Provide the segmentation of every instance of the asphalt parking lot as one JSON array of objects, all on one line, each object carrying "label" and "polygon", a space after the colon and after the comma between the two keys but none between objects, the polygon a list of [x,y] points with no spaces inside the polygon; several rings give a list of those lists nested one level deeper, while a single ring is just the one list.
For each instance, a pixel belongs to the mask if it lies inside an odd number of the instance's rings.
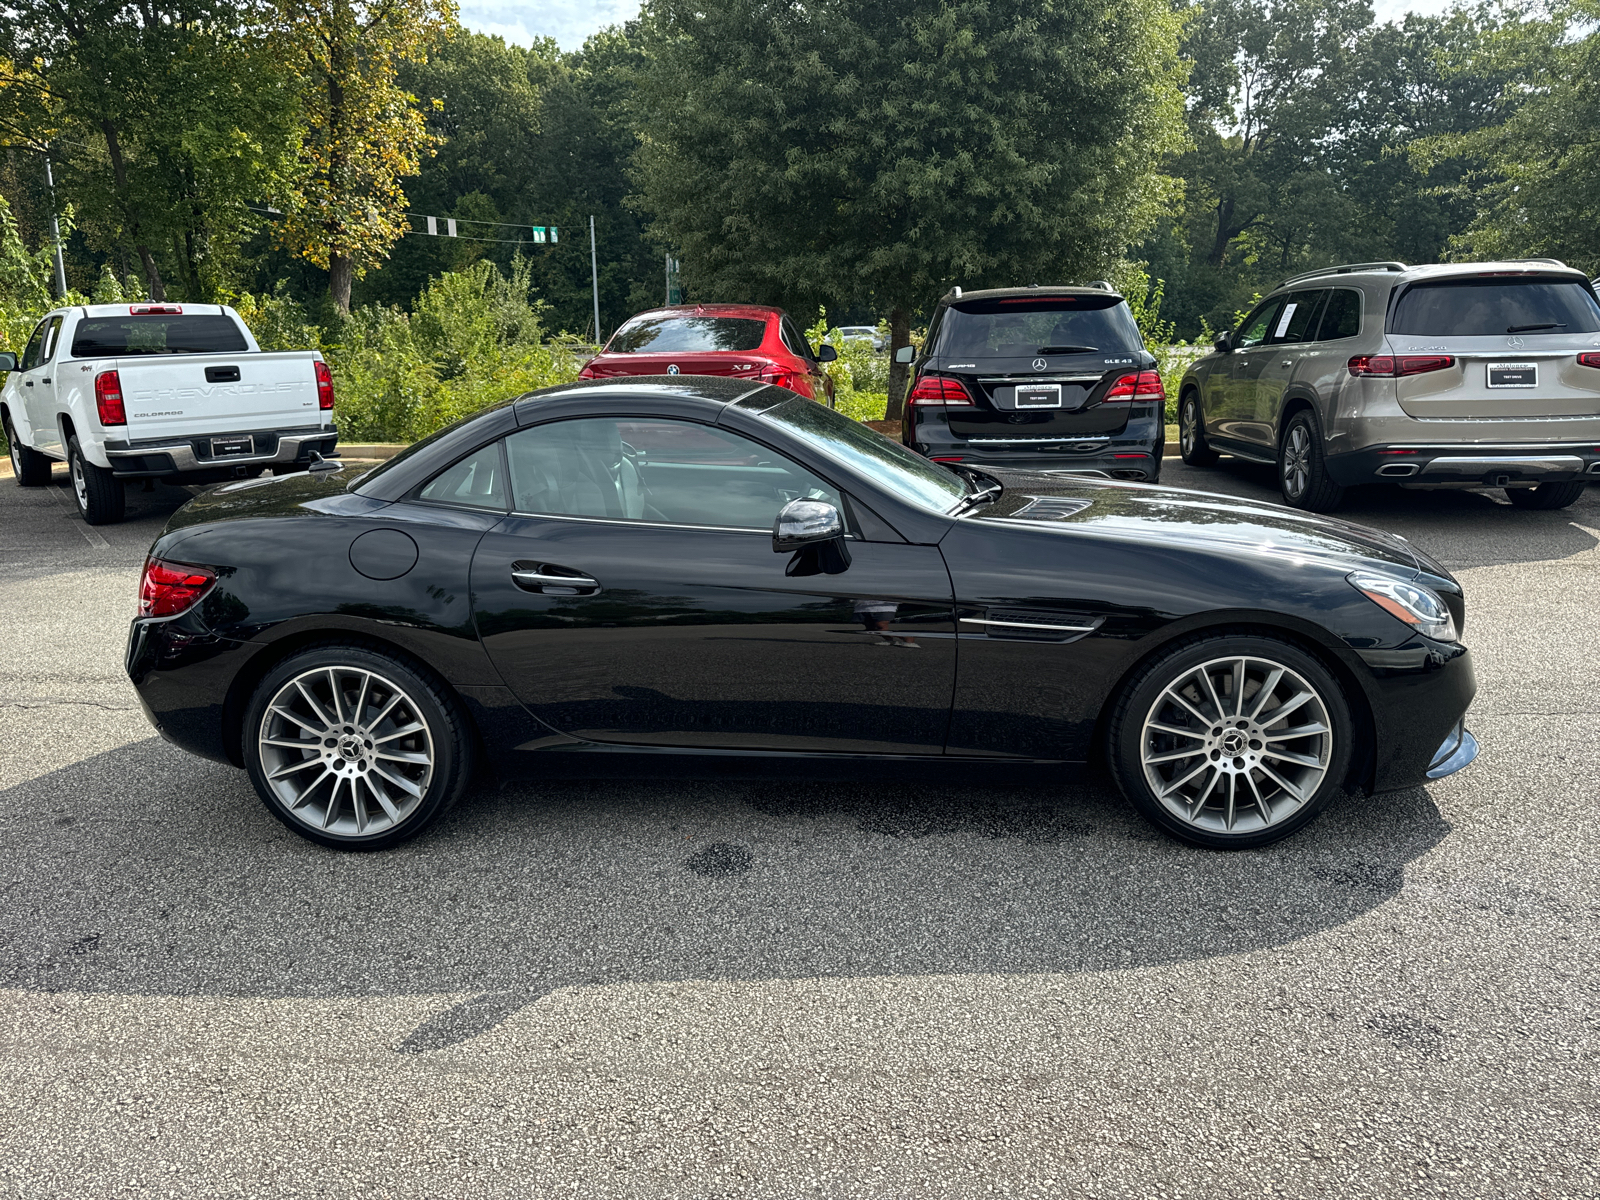
[{"label": "asphalt parking lot", "polygon": [[[1342,516],[1405,534],[1448,564],[1464,582],[1480,692],[1469,721],[1484,749],[1473,768],[1425,790],[1343,801],[1289,843],[1230,856],[1183,848],[1152,833],[1103,785],[986,784],[937,774],[853,783],[779,778],[580,780],[474,793],[431,834],[385,854],[335,855],[292,836],[267,815],[241,773],[187,757],[152,736],[121,669],[142,554],[186,492],[130,490],[126,524],[88,529],[61,488],[24,491],[0,477],[0,979],[0,1188],[16,1196],[770,1197],[1077,1196],[1567,1197],[1600,1195],[1599,823],[1600,489],[1564,512],[1521,512],[1490,493],[1355,493]],[[1163,483],[1272,498],[1271,472],[1230,461],[1203,473],[1170,462]]]}]

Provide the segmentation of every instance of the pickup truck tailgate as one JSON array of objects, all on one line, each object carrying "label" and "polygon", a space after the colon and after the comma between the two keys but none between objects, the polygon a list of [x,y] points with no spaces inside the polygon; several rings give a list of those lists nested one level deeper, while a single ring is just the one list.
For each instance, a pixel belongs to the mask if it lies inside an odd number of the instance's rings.
[{"label": "pickup truck tailgate", "polygon": [[[125,404],[128,436],[134,439],[171,437],[175,439],[212,434],[321,425],[313,354],[298,352],[189,355],[168,357],[128,357],[115,360]],[[96,366],[101,371],[110,365],[101,360]]]}]

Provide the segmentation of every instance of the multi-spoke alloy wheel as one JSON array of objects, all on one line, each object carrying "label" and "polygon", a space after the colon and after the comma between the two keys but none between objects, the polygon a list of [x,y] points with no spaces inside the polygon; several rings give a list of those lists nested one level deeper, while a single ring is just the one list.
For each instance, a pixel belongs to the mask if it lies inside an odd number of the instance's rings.
[{"label": "multi-spoke alloy wheel", "polygon": [[259,734],[260,756],[267,780],[290,814],[319,830],[348,836],[383,832],[401,824],[420,801],[430,784],[435,763],[431,735],[411,698],[394,682],[368,670],[330,666],[302,673],[280,688],[267,707]]},{"label": "multi-spoke alloy wheel", "polygon": [[1165,688],[1145,716],[1141,752],[1144,776],[1162,804],[1179,819],[1215,832],[1251,832],[1265,828],[1297,811],[1317,792],[1327,772],[1332,748],[1332,733],[1324,700],[1304,678],[1278,663],[1259,658],[1235,657],[1212,660],[1194,667]]},{"label": "multi-spoke alloy wheel", "polygon": [[1151,820],[1183,839],[1214,847],[1241,847],[1274,841],[1308,822],[1342,784],[1351,752],[1349,715],[1339,686],[1320,663],[1296,647],[1272,637],[1245,634],[1202,636],[1182,642],[1142,671],[1118,700],[1111,723],[1111,764],[1124,793]]},{"label": "multi-spoke alloy wheel", "polygon": [[1287,431],[1284,442],[1281,467],[1283,492],[1287,499],[1296,500],[1305,496],[1310,480],[1311,437],[1309,429],[1303,424],[1297,423]]},{"label": "multi-spoke alloy wheel", "polygon": [[254,745],[249,764],[253,780],[271,809],[293,830],[324,844],[371,847],[390,844],[412,835],[450,805],[462,789],[467,751],[462,720],[437,687],[401,663],[360,647],[321,649],[296,656],[264,679],[256,695],[249,726]]}]

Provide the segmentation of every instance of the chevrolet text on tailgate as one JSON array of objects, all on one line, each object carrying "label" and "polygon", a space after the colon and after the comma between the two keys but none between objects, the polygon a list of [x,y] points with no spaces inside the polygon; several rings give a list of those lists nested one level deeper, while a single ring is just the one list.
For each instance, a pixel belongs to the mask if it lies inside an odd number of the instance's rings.
[{"label": "chevrolet text on tailgate", "polygon": [[183,304],[83,305],[50,313],[35,328],[21,356],[0,352],[0,371],[10,372],[0,393],[0,413],[16,482],[23,487],[48,484],[52,461],[66,461],[79,510],[90,525],[116,522],[124,515],[124,480],[151,478],[177,483],[211,483],[257,475],[268,468],[279,474],[307,468],[315,455],[332,455],[337,443],[331,374],[317,351],[263,352],[236,312],[227,306]]}]

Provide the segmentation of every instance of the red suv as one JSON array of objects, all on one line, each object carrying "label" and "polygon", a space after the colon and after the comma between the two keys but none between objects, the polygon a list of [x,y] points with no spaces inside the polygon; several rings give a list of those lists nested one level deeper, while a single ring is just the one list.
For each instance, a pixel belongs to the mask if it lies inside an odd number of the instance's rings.
[{"label": "red suv", "polygon": [[780,309],[748,304],[705,304],[674,306],[650,310],[633,316],[614,334],[599,355],[582,368],[580,378],[678,374],[744,377],[779,386],[832,405],[833,387],[820,365],[837,357],[834,347],[826,345],[814,353],[790,317]]}]

